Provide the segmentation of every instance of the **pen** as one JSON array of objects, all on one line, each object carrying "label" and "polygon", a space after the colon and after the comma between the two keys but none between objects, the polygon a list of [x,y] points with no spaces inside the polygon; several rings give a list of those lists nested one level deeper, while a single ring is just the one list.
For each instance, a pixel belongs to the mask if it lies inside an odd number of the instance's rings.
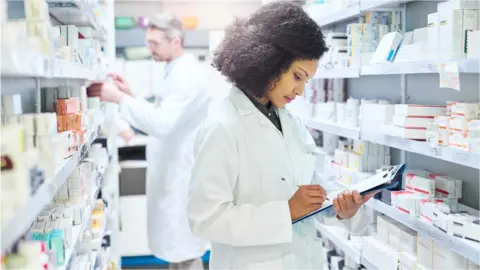
[{"label": "pen", "polygon": [[[326,201],[330,201],[326,196],[325,199]],[[300,188],[301,186],[302,185],[297,185],[297,188]]]}]

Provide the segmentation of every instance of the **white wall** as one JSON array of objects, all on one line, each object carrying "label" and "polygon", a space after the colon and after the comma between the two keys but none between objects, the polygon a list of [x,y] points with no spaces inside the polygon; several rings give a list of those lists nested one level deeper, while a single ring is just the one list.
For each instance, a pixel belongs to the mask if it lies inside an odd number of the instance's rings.
[{"label": "white wall", "polygon": [[261,6],[261,0],[252,0],[234,1],[228,0],[208,1],[204,0],[200,1],[189,1],[173,0],[161,2],[162,1],[142,0],[137,1],[131,0],[117,0],[115,4],[115,16],[145,16],[150,17],[164,10],[172,13],[179,17],[186,16],[197,16],[199,20],[199,25],[197,29],[224,29],[235,17],[248,15],[253,12]]}]

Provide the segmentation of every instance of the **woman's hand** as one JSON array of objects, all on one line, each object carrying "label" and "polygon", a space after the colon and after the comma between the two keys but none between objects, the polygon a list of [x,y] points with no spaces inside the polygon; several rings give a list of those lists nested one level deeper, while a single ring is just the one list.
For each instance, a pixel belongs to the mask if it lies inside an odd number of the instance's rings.
[{"label": "woman's hand", "polygon": [[298,189],[288,202],[292,221],[302,217],[320,208],[325,200],[326,198],[326,192],[324,188],[319,185],[303,185]]},{"label": "woman's hand", "polygon": [[349,219],[353,217],[361,206],[371,198],[375,193],[368,194],[363,196],[361,196],[357,190],[352,192],[348,191],[344,191],[343,193],[339,193],[336,199],[333,200],[333,206],[336,212],[339,219]]}]

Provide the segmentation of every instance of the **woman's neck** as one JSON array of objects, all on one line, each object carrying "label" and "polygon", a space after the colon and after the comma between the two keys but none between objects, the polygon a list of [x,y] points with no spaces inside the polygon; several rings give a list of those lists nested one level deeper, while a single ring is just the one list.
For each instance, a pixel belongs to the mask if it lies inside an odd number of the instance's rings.
[{"label": "woman's neck", "polygon": [[254,97],[257,101],[264,105],[267,105],[270,100],[269,101],[268,97],[265,97],[265,96],[261,98]]}]

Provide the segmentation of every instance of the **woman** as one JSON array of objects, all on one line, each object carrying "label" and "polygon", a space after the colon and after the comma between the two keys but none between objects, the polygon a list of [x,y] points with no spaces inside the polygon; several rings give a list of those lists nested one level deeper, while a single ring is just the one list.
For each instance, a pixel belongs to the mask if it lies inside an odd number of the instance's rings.
[{"label": "woman", "polygon": [[[225,37],[214,55],[214,66],[233,83],[234,87],[228,97],[206,123],[197,138],[196,154],[188,212],[192,233],[212,242],[211,269],[323,269],[321,242],[317,240],[314,219],[310,218],[292,225],[292,220],[302,217],[319,208],[326,198],[325,189],[319,185],[312,185],[316,158],[314,141],[300,121],[289,113],[284,106],[303,93],[304,85],[316,72],[319,58],[327,51],[320,27],[300,8],[292,4],[276,2],[262,7],[248,18],[235,21],[227,30]],[[353,230],[362,230],[368,221],[365,215],[355,214],[368,197],[362,197],[356,192],[344,192],[333,201],[335,213],[330,216],[323,216],[320,222],[338,221]]]}]

